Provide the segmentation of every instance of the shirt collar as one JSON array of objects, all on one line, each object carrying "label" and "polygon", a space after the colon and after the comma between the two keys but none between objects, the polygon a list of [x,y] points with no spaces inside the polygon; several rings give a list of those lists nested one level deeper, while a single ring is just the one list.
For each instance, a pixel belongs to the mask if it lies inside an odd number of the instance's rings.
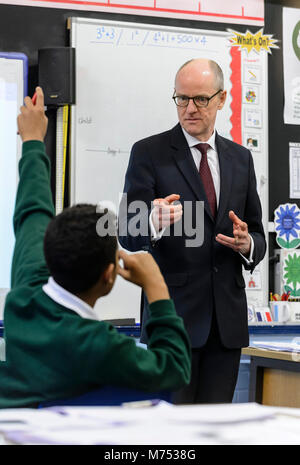
[{"label": "shirt collar", "polygon": [[[195,137],[190,135],[183,127],[181,127],[184,135],[187,141],[189,147],[191,148],[200,143],[205,141],[200,141],[196,138]],[[209,144],[211,148],[215,151],[216,151],[216,140],[215,142],[216,134],[216,130],[214,129],[213,133],[209,139],[205,143]]]},{"label": "shirt collar", "polygon": [[47,284],[43,285],[43,291],[53,300],[63,306],[73,311],[83,318],[95,320],[100,320],[93,308],[85,302],[56,283],[54,279],[50,277]]}]

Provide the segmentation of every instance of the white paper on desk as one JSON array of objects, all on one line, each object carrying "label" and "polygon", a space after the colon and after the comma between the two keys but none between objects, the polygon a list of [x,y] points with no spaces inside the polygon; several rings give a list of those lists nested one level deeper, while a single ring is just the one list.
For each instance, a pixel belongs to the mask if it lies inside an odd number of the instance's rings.
[{"label": "white paper on desk", "polygon": [[253,403],[229,404],[200,405],[178,406],[166,414],[171,422],[185,423],[212,424],[216,425],[219,424],[236,424],[241,422],[258,420],[258,421],[270,418],[274,415],[274,408]]},{"label": "white paper on desk", "polygon": [[66,444],[147,445],[151,444],[164,445],[235,444],[300,444],[300,409],[293,409],[262,406],[254,403],[240,404],[233,404],[178,406],[163,403],[159,406],[146,408],[98,407],[59,407],[58,409],[28,410],[17,409],[0,412],[2,419],[27,419],[28,429],[22,431],[18,430],[7,431],[6,438],[11,442],[19,444]]},{"label": "white paper on desk", "polygon": [[161,407],[138,408],[106,407],[73,407],[59,408],[57,412],[53,409],[53,414],[57,419],[57,423],[42,424],[38,427],[35,421],[31,429],[21,430],[15,429],[6,432],[6,439],[11,442],[19,444],[65,444],[69,445],[76,444],[82,445],[99,444],[113,445],[136,444],[170,444],[174,445],[197,444],[215,444],[215,440],[206,437],[207,428],[203,425],[196,427],[192,424],[185,427],[185,435],[182,434],[182,428],[175,422],[171,422],[166,414],[173,406],[162,405]]},{"label": "white paper on desk", "polygon": [[16,444],[51,445],[126,445],[177,445],[204,445],[217,444],[217,439],[214,431],[208,432],[207,428],[202,427],[187,427],[183,434],[182,430],[173,426],[168,427],[165,423],[149,425],[145,427],[142,422],[138,427],[134,428],[108,429],[101,431],[85,429],[73,431],[54,431],[46,432],[37,430],[30,432],[17,432],[11,431],[6,434],[6,440]]},{"label": "white paper on desk", "polygon": [[[29,419],[27,428],[20,429],[7,428],[6,437],[9,441],[20,444],[80,444],[84,445],[95,444],[114,444],[118,445],[131,444],[168,444],[172,445],[199,444],[217,444],[223,441],[220,436],[220,428],[249,421],[262,421],[273,416],[273,408],[252,404],[228,404],[182,407],[164,403],[158,406],[145,408],[103,407],[61,407],[36,412],[36,418]],[[52,413],[47,420],[47,415],[42,416],[38,413]]]},{"label": "white paper on desk", "polygon": [[300,421],[293,418],[287,419],[280,419],[275,417],[264,421],[258,421],[241,423],[237,426],[233,424],[219,429],[219,440],[221,444],[244,445],[300,445]]},{"label": "white paper on desk", "polygon": [[56,414],[47,409],[40,409],[20,408],[15,409],[6,409],[0,410],[0,431],[4,431],[13,427],[17,427],[21,429],[27,429],[28,426],[33,427],[31,426],[43,424],[49,426],[52,424],[56,424],[58,420]]},{"label": "white paper on desk", "polygon": [[295,342],[287,343],[289,342],[281,342],[259,341],[252,341],[250,347],[269,350],[278,351],[291,352],[296,353],[300,352],[300,344],[299,344]]},{"label": "white paper on desk", "polygon": [[234,422],[258,420],[274,415],[274,407],[264,406],[256,403],[226,404],[200,405],[176,406],[163,401],[154,407],[139,408],[113,407],[58,407],[57,410],[74,419],[89,419],[95,421],[99,420],[103,421],[106,419],[112,422],[117,421],[123,421],[127,423],[139,422],[142,416],[144,420],[150,422],[159,417],[171,422],[185,422],[212,423],[230,423]]}]

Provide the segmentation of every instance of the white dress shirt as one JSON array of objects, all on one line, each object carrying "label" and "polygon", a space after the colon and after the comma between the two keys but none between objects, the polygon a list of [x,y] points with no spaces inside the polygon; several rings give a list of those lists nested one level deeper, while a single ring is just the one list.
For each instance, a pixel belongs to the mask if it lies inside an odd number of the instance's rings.
[{"label": "white dress shirt", "polygon": [[63,306],[73,311],[83,318],[95,320],[100,320],[93,308],[81,299],[68,291],[62,287],[51,277],[49,277],[48,283],[43,286],[43,291],[53,300]]},{"label": "white dress shirt", "polygon": [[[195,146],[201,143],[206,143],[210,145],[210,147],[207,151],[208,164],[211,172],[215,190],[216,197],[217,207],[219,206],[220,192],[220,172],[218,152],[217,151],[215,138],[216,136],[216,131],[214,130],[212,135],[207,141],[203,142],[192,136],[183,128],[181,128],[186,139],[188,145],[190,149],[198,172],[199,172],[200,164],[202,156],[201,152]],[[149,222],[151,233],[152,241],[156,241],[160,239],[163,235],[166,228],[164,228],[157,233],[153,224],[152,217],[153,209],[149,217]],[[254,242],[252,237],[249,233],[249,235],[251,242],[249,258],[248,260],[244,255],[240,254],[246,262],[247,264],[251,264],[253,262]]]}]

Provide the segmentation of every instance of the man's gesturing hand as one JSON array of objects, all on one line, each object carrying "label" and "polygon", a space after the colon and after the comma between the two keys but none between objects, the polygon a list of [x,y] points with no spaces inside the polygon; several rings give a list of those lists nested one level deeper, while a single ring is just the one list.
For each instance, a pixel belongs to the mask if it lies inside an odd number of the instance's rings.
[{"label": "man's gesturing hand", "polygon": [[233,224],[233,238],[219,233],[216,237],[216,241],[223,245],[227,246],[240,253],[246,256],[250,253],[251,241],[248,231],[248,224],[239,219],[237,215],[231,210],[229,213],[229,217]]},{"label": "man's gesturing hand", "polygon": [[172,194],[164,198],[158,198],[153,201],[154,207],[152,215],[152,221],[156,231],[157,232],[166,227],[167,227],[181,219],[183,213],[182,204],[178,203],[174,204],[174,202],[179,201],[180,195],[176,194]]}]

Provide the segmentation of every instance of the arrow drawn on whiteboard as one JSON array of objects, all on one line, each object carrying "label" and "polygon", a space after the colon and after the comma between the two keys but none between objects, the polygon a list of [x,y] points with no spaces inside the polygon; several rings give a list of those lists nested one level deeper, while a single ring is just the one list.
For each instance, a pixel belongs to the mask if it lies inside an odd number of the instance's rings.
[{"label": "arrow drawn on whiteboard", "polygon": [[128,151],[123,150],[119,149],[116,149],[108,147],[107,149],[86,149],[86,151],[91,152],[98,152],[107,153],[108,155],[117,156],[115,155],[123,153],[127,154],[130,152]]}]

